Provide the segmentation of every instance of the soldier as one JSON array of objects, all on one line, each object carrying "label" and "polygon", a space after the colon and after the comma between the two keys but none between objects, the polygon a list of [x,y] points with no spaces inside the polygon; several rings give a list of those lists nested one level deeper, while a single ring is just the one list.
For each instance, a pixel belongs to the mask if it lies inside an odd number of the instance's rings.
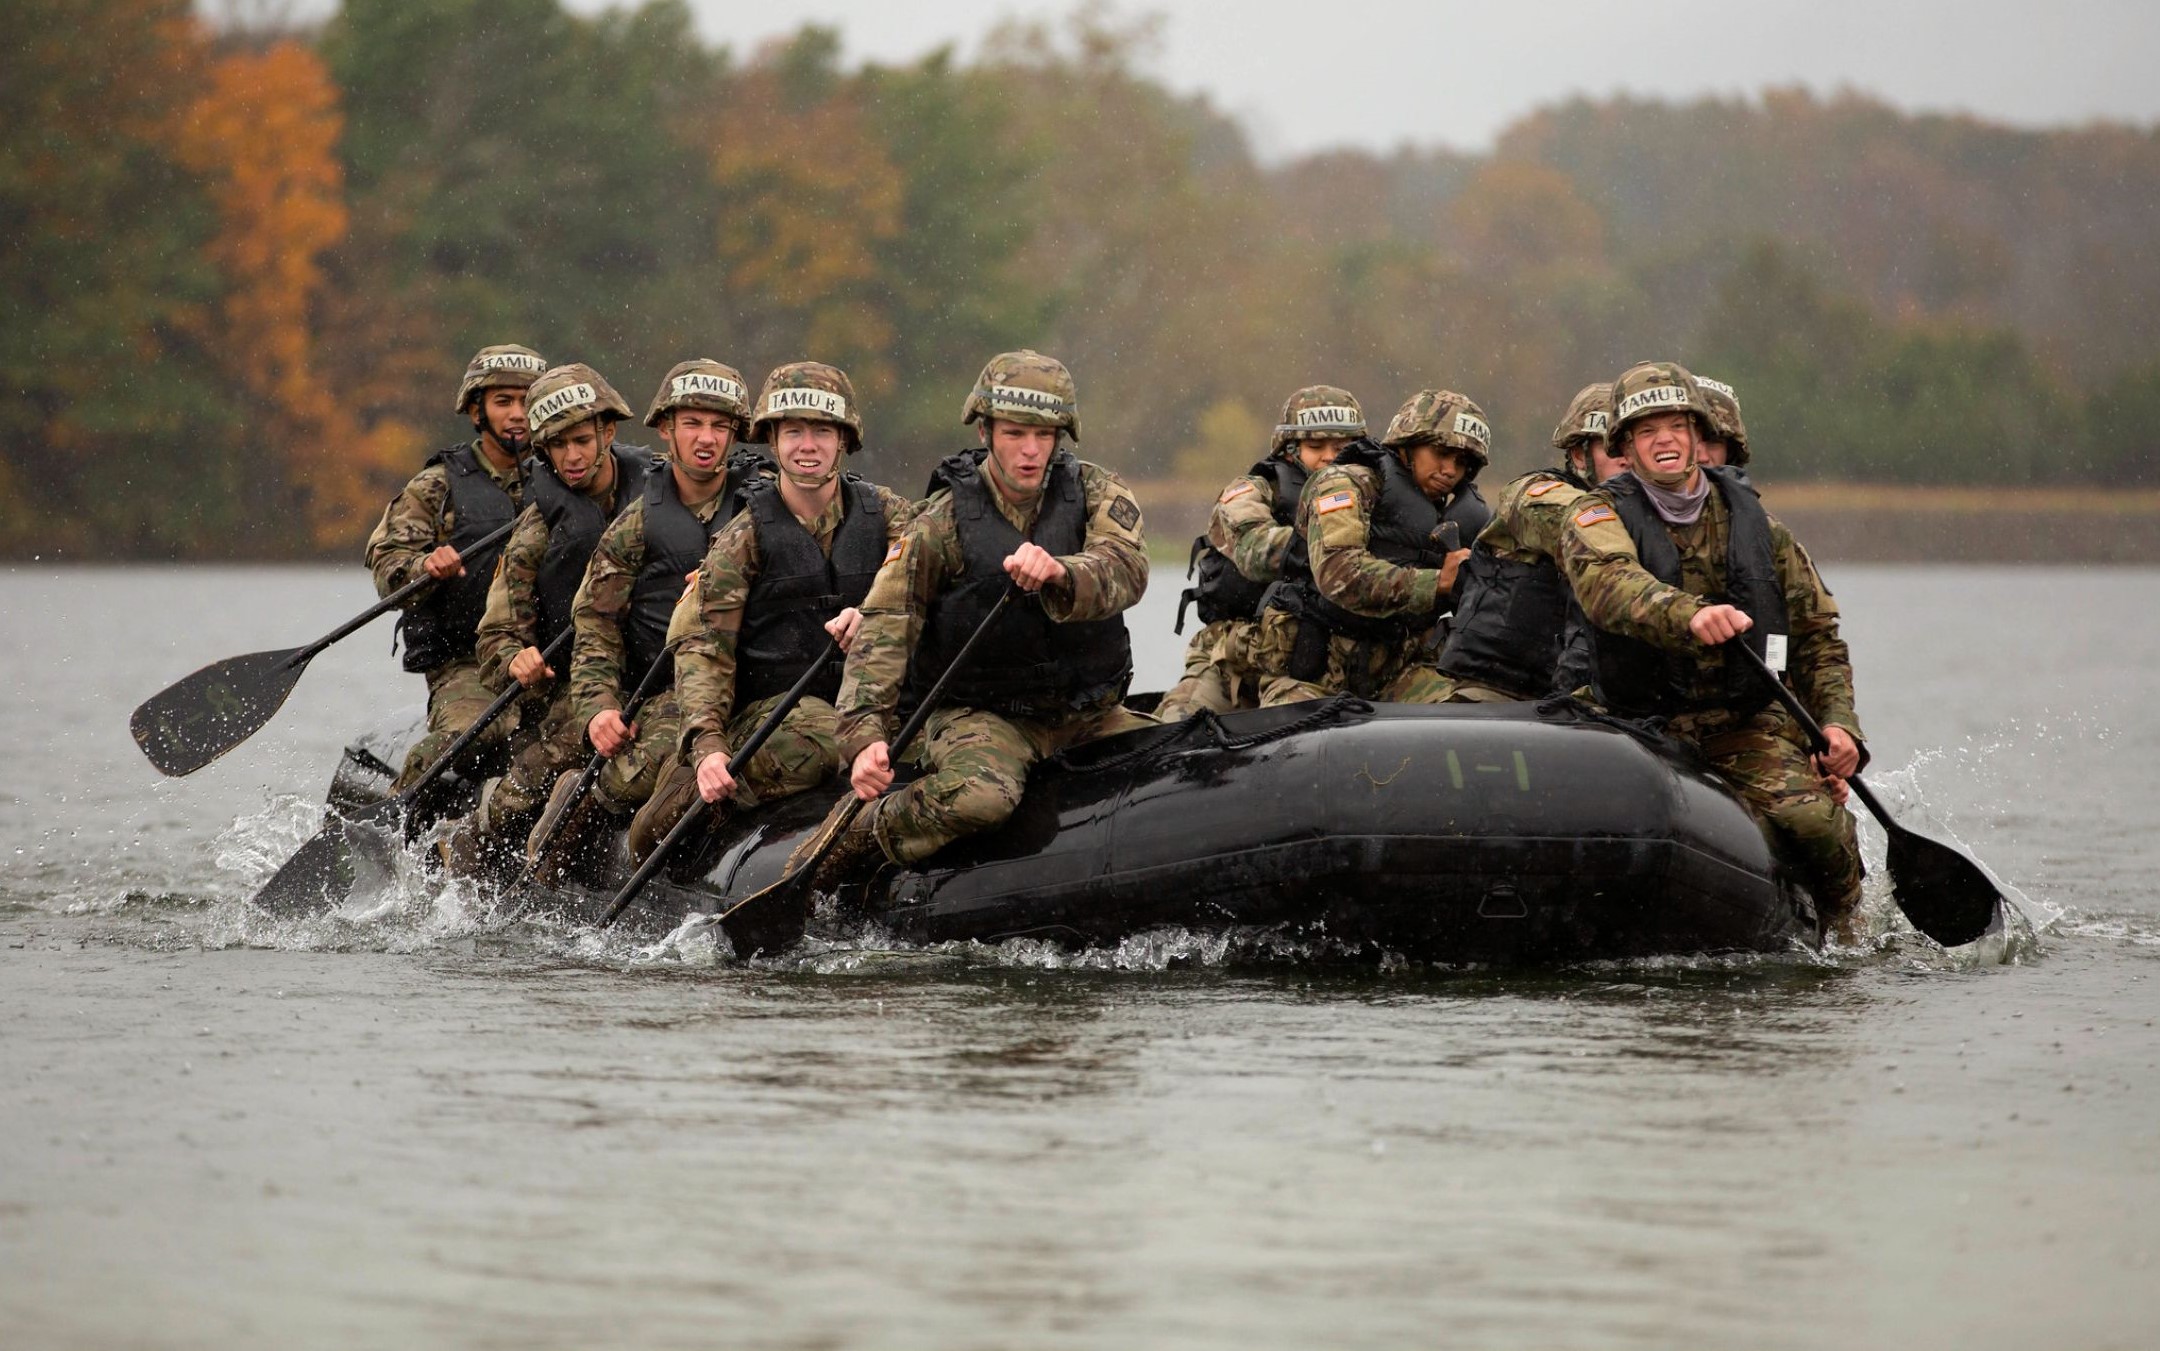
[{"label": "soldier", "polygon": [[1307,484],[1298,508],[1298,526],[1306,545],[1306,567],[1289,560],[1283,578],[1271,589],[1254,648],[1264,706],[1344,692],[1395,702],[1434,702],[1445,688],[1431,662],[1427,636],[1449,610],[1467,546],[1491,517],[1473,479],[1489,460],[1490,428],[1478,406],[1461,393],[1426,389],[1408,399],[1392,420],[1382,445],[1355,441]]},{"label": "soldier", "polygon": [[1704,439],[1700,463],[1707,467],[1732,467],[1744,482],[1749,480],[1744,468],[1751,459],[1746,431],[1736,393],[1732,386],[1706,377],[1696,376],[1710,411],[1711,431]]},{"label": "soldier", "polygon": [[[663,380],[645,418],[668,447],[667,457],[649,468],[641,495],[629,500],[603,531],[572,603],[573,643],[569,690],[576,724],[607,764],[572,816],[556,826],[549,859],[536,859],[536,876],[549,880],[560,863],[577,859],[610,822],[626,817],[647,799],[665,763],[674,758],[680,724],[674,696],[664,692],[645,701],[636,723],[623,720],[622,707],[655,663],[673,660],[668,648],[673,613],[715,535],[741,508],[745,486],[768,462],[760,455],[732,452],[748,411],[747,390],[738,371],[718,362],[699,360],[677,364]],[[578,774],[567,770],[558,779],[534,836],[544,832],[562,811]]]},{"label": "soldier", "polygon": [[[1837,800],[1843,781],[1864,763],[1849,654],[1838,630],[1838,609],[1805,552],[1729,468],[1700,466],[1700,442],[1713,427],[1711,409],[1690,373],[1673,362],[1630,367],[1615,383],[1611,434],[1631,468],[1583,497],[1562,540],[1562,562],[1591,625],[1596,700],[1623,717],[1664,717],[1666,734],[1694,748],[1731,782],[1813,895],[1826,931],[1850,937],[1860,898],[1862,868],[1853,820]],[[1829,750],[1812,756],[1805,735],[1760,674],[1722,646],[1738,638],[1790,683],[1827,732]]]},{"label": "soldier", "polygon": [[683,719],[679,756],[631,825],[631,853],[641,860],[698,798],[748,807],[799,793],[826,781],[841,767],[832,700],[840,691],[841,665],[830,663],[748,763],[736,766],[732,754],[833,642],[846,652],[862,623],[861,602],[914,513],[911,501],[840,468],[862,445],[860,415],[844,372],[818,363],[795,363],[770,373],[753,414],[751,436],[769,443],[779,478],[748,485],[744,509],[718,533],[696,576],[694,611],[676,653],[676,699]]},{"label": "soldier", "polygon": [[534,735],[515,753],[508,773],[486,785],[477,811],[442,843],[441,856],[450,871],[469,874],[522,856],[524,842],[557,776],[584,758],[584,730],[570,699],[568,684],[545,659],[541,649],[571,624],[572,601],[603,529],[625,504],[642,495],[650,454],[643,447],[617,444],[616,424],[633,413],[610,383],[586,365],[572,364],[547,370],[528,391],[528,414],[535,455],[527,470],[526,504],[495,572],[478,635],[477,652],[487,686],[498,691],[515,682],[535,695]]},{"label": "soldier", "polygon": [[[428,732],[409,751],[392,789],[406,789],[492,702],[475,655],[476,630],[483,613],[492,570],[502,545],[477,550],[472,546],[515,518],[522,501],[527,430],[526,391],[548,365],[537,353],[520,345],[484,346],[470,361],[456,393],[455,412],[470,419],[476,434],[471,442],[437,452],[390,502],[367,544],[365,557],[380,595],[386,595],[424,574],[440,581],[409,604],[400,620],[405,670],[424,674],[428,692]],[[461,772],[472,771],[502,751],[514,723],[504,717],[473,743]]]},{"label": "soldier", "polygon": [[1445,678],[1443,702],[1482,702],[1540,699],[1554,688],[1572,605],[1568,587],[1557,561],[1561,535],[1577,500],[1592,486],[1593,442],[1602,448],[1612,385],[1595,383],[1576,393],[1551,440],[1561,465],[1521,475],[1502,488],[1493,520],[1477,537],[1462,572],[1460,603],[1436,667]]},{"label": "soldier", "polygon": [[1212,511],[1207,534],[1194,541],[1196,584],[1181,595],[1177,629],[1182,630],[1185,603],[1196,602],[1203,626],[1189,645],[1183,679],[1162,699],[1156,713],[1163,721],[1176,720],[1203,709],[1217,713],[1258,706],[1258,683],[1248,659],[1262,596],[1280,574],[1298,536],[1293,520],[1303,487],[1313,473],[1331,464],[1349,441],[1367,434],[1360,403],[1347,390],[1318,384],[1297,391],[1286,402],[1268,457],[1224,489]]},{"label": "soldier", "polygon": [[[1064,748],[1155,722],[1120,704],[1132,671],[1130,641],[1122,615],[1144,592],[1148,570],[1140,507],[1118,476],[1061,448],[1062,436],[1080,437],[1073,377],[1060,362],[1028,350],[991,359],[964,404],[962,425],[979,423],[981,447],[945,459],[932,478],[932,492],[873,582],[838,697],[840,749],[858,796],[870,803],[838,841],[813,882],[827,891],[869,863],[915,863],[956,838],[998,826],[1016,809],[1032,764]],[[894,776],[887,743],[904,687],[928,689],[1010,586],[1022,590],[951,679],[918,744],[927,774],[888,796]]]}]

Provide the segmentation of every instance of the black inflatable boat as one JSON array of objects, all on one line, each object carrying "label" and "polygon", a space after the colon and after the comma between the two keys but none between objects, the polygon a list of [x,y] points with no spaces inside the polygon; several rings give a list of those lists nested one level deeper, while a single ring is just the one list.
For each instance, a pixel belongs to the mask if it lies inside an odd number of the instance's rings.
[{"label": "black inflatable boat", "polygon": [[[1754,820],[1720,781],[1667,742],[1568,703],[1412,706],[1339,699],[1191,720],[1094,742],[1037,767],[1016,815],[1000,829],[958,843],[914,868],[881,873],[862,898],[872,918],[901,940],[925,943],[1030,937],[1081,947],[1169,926],[1205,931],[1243,925],[1426,961],[1507,965],[1687,953],[1776,950],[1820,941],[1812,901],[1779,868]],[[815,829],[843,786],[730,816],[695,861],[692,879],[656,880],[639,898],[647,923],[672,925],[692,913],[716,910],[780,878],[792,848]],[[333,803],[361,803],[383,794],[397,734],[388,732],[351,747],[332,791]],[[575,915],[595,911],[629,870],[619,846],[598,887],[552,898]]]}]

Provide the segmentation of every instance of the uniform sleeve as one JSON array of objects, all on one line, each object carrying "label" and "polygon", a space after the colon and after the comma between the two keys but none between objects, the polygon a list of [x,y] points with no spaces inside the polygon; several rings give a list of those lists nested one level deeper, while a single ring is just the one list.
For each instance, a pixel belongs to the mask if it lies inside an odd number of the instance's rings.
[{"label": "uniform sleeve", "polygon": [[717,534],[694,582],[694,610],[675,655],[676,696],[685,718],[679,749],[692,766],[711,753],[727,753],[723,731],[734,710],[737,641],[749,592],[758,570],[754,520],[747,512],[739,514]]},{"label": "uniform sleeve", "polygon": [[876,491],[883,506],[889,544],[900,539],[916,515],[921,511],[923,504],[882,485],[876,485]]},{"label": "uniform sleeve", "polygon": [[604,710],[620,710],[626,692],[622,685],[626,656],[622,627],[634,582],[643,565],[643,501],[639,498],[622,511],[602,534],[573,602],[574,645],[572,658],[570,695],[580,726]]},{"label": "uniform sleeve", "polygon": [[1240,573],[1255,583],[1269,583],[1279,578],[1285,557],[1296,535],[1295,524],[1279,525],[1274,518],[1275,497],[1273,484],[1257,476],[1247,474],[1228,485],[1212,509],[1207,530],[1208,542],[1231,561]]},{"label": "uniform sleeve", "polygon": [[1369,472],[1352,467],[1324,471],[1309,482],[1301,504],[1310,566],[1318,589],[1330,602],[1356,614],[1377,618],[1436,615],[1439,595],[1440,570],[1403,567],[1380,558],[1368,549],[1370,518],[1377,492],[1377,479]]},{"label": "uniform sleeve", "polygon": [[482,678],[490,688],[500,691],[510,684],[509,663],[523,648],[543,646],[537,635],[536,580],[550,538],[547,522],[536,507],[523,510],[498,562],[488,592],[485,611],[476,634],[476,654],[482,666]]},{"label": "uniform sleeve", "polygon": [[1146,588],[1149,570],[1140,507],[1128,487],[1112,471],[1084,462],[1081,469],[1088,519],[1081,553],[1060,558],[1070,574],[1070,585],[1047,585],[1041,591],[1044,613],[1056,622],[1080,622],[1107,619],[1122,613],[1140,599]]},{"label": "uniform sleeve", "polygon": [[385,597],[423,574],[422,560],[447,537],[448,522],[438,522],[449,494],[448,474],[441,465],[429,465],[418,473],[390,502],[366,544],[365,561],[373,576],[378,595]]},{"label": "uniform sleeve", "polygon": [[1590,623],[1598,628],[1674,650],[1686,649],[1695,643],[1688,624],[1706,602],[1658,580],[1643,567],[1635,545],[1610,502],[1598,493],[1585,494],[1569,517],[1562,541],[1561,562],[1580,605]]},{"label": "uniform sleeve", "polygon": [[862,749],[878,741],[889,741],[895,730],[894,717],[911,655],[918,643],[929,603],[960,570],[959,541],[949,494],[932,497],[891,547],[862,604],[864,619],[847,659],[836,704],[838,714],[837,737],[844,763],[850,763]]},{"label": "uniform sleeve", "polygon": [[1791,649],[1788,654],[1789,680],[1803,702],[1822,725],[1843,727],[1857,743],[1865,741],[1857,718],[1853,673],[1849,650],[1839,631],[1839,611],[1835,599],[1822,583],[1811,559],[1782,523],[1771,519],[1773,549],[1789,620]]},{"label": "uniform sleeve", "polygon": [[1495,514],[1495,521],[1505,517],[1517,544],[1525,552],[1552,559],[1558,559],[1570,517],[1585,496],[1583,490],[1557,478],[1538,480],[1503,493],[1501,509]]}]

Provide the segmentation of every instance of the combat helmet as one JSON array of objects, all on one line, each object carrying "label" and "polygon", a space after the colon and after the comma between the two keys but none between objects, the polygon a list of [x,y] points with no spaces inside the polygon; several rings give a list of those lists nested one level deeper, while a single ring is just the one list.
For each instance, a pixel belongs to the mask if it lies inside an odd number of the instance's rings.
[{"label": "combat helmet", "polygon": [[1295,391],[1285,403],[1280,422],[1274,430],[1271,452],[1279,455],[1295,443],[1309,437],[1362,437],[1367,435],[1367,425],[1361,406],[1355,396],[1342,388],[1325,385],[1313,385]]},{"label": "combat helmet", "polygon": [[751,440],[770,442],[774,424],[785,419],[832,422],[844,428],[848,451],[858,450],[862,443],[862,425],[858,403],[849,376],[832,365],[804,360],[776,367],[767,377],[751,415]]},{"label": "combat helmet", "polygon": [[632,411],[615,389],[591,367],[581,363],[572,363],[550,368],[530,384],[528,396],[529,437],[534,446],[541,446],[585,421],[603,418],[619,421],[632,417]]},{"label": "combat helmet", "polygon": [[1403,450],[1422,444],[1432,444],[1465,452],[1470,462],[1463,481],[1471,481],[1490,461],[1491,430],[1481,408],[1465,395],[1451,390],[1421,390],[1404,403],[1390,422],[1382,443],[1390,449]]},{"label": "combat helmet", "polygon": [[1553,432],[1551,443],[1554,449],[1567,452],[1592,438],[1607,439],[1613,388],[1611,382],[1600,382],[1585,386],[1572,398],[1562,419]]},{"label": "combat helmet", "polygon": [[998,355],[987,363],[963,405],[963,425],[990,419],[1061,428],[1076,442],[1081,438],[1075,381],[1067,368],[1056,359],[1025,349]]},{"label": "combat helmet", "polygon": [[1644,362],[1630,367],[1615,380],[1608,436],[1616,450],[1624,444],[1629,424],[1646,416],[1664,412],[1686,412],[1699,420],[1699,430],[1707,432],[1713,425],[1711,409],[1696,378],[1677,362]]},{"label": "combat helmet", "polygon": [[1736,391],[1729,384],[1697,375],[1696,380],[1709,407],[1711,429],[1716,439],[1724,441],[1728,447],[1727,463],[1732,466],[1745,466],[1749,460],[1748,440]]},{"label": "combat helmet", "polygon": [[693,408],[721,413],[741,422],[746,420],[749,410],[747,388],[741,373],[731,366],[701,357],[678,363],[664,377],[643,420],[645,426],[657,428],[663,417],[677,408]]},{"label": "combat helmet", "polygon": [[528,389],[548,368],[548,362],[533,349],[513,344],[483,346],[469,362],[459,385],[454,412],[467,414],[476,396],[486,389],[498,387]]}]

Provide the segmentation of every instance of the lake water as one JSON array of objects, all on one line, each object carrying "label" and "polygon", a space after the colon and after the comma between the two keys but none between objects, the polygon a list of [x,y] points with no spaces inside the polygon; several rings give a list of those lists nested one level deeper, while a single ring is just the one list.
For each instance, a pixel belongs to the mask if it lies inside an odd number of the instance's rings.
[{"label": "lake water", "polygon": [[[2160,1004],[2158,571],[1835,567],[1881,790],[1923,828],[1963,842],[2017,892],[2028,938],[1951,956],[1904,932],[1873,881],[1874,942],[1830,955],[1641,964],[1513,975],[1240,966],[1190,934],[1079,956],[1029,947],[935,952],[840,947],[750,969],[616,935],[500,923],[482,897],[421,890],[364,918],[271,925],[241,902],[307,833],[342,742],[420,692],[389,658],[387,621],[317,659],[279,719],[227,759],[186,780],[159,779],[126,736],[130,707],[200,663],[313,638],[371,599],[358,568],[9,569],[0,581],[0,1346],[1479,1347],[2149,1347],[2160,1319]],[[1143,686],[1175,675],[1174,583],[1164,574],[1134,619]]]}]

